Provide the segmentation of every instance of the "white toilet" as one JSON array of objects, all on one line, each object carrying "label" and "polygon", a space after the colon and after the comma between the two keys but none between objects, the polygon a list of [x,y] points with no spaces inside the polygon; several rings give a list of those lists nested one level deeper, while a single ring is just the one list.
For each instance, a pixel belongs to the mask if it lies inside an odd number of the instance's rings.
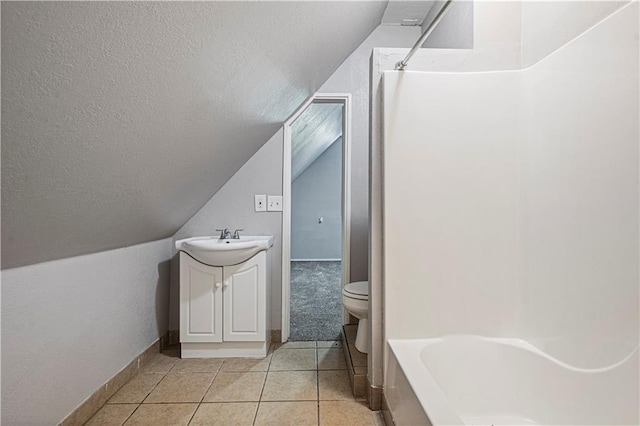
[{"label": "white toilet", "polygon": [[344,307],[350,314],[359,319],[356,339],[355,344],[357,350],[364,353],[368,353],[369,342],[367,326],[368,322],[368,281],[361,281],[348,284],[343,288],[342,295],[342,302]]}]

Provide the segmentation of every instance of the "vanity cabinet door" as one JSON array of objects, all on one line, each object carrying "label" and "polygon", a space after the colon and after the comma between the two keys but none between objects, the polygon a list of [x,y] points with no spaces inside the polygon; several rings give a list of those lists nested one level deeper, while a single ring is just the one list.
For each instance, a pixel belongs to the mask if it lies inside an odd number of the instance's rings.
[{"label": "vanity cabinet door", "polygon": [[210,266],[199,263],[182,251],[180,257],[180,342],[222,342],[222,316],[223,302],[222,298],[223,268]]},{"label": "vanity cabinet door", "polygon": [[224,341],[250,342],[259,341],[265,341],[266,309],[266,253],[262,251],[247,261],[239,265],[224,267]]}]

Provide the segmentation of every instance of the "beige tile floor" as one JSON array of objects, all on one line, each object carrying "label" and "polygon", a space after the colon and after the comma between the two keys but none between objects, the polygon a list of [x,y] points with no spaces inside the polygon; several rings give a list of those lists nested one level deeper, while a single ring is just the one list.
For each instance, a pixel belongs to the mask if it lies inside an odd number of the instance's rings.
[{"label": "beige tile floor", "polygon": [[364,400],[356,399],[352,396],[345,361],[340,342],[291,342],[284,344],[274,344],[265,359],[180,359],[178,350],[169,350],[157,355],[142,371],[118,391],[87,425],[261,425],[368,425],[383,426],[380,415],[369,410]]}]

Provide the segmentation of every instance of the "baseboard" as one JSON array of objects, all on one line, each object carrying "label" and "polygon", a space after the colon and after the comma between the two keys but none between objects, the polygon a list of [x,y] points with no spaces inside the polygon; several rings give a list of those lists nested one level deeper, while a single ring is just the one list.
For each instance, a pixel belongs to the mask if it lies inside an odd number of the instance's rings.
[{"label": "baseboard", "polygon": [[347,326],[343,326],[342,334],[341,338],[342,338],[343,351],[347,367],[347,371],[350,382],[352,394],[357,398],[366,397],[367,394],[365,386],[366,369],[359,367],[354,367],[351,352],[352,350],[356,350],[354,345],[355,333],[348,339],[345,327]]},{"label": "baseboard", "polygon": [[269,342],[261,341],[263,342],[223,342],[217,343],[201,342],[197,343],[189,342],[182,342],[180,346],[180,357],[185,359],[190,358],[264,358],[268,354],[269,346]]},{"label": "baseboard", "polygon": [[133,359],[130,363],[117,373],[84,401],[61,422],[60,421],[59,426],[77,426],[84,425],[89,419],[95,415],[117,391],[140,371],[154,356],[161,351],[161,347],[165,347],[170,340],[170,331],[167,334],[156,340],[148,347]]},{"label": "baseboard", "polygon": [[369,380],[368,376],[365,376],[365,396],[371,410],[378,411],[382,409],[382,388],[377,386],[372,386]]},{"label": "baseboard", "polygon": [[[180,345],[180,335],[179,330],[169,330],[166,334],[161,337],[160,342],[160,351],[169,346]],[[271,342],[281,342],[282,330],[271,330],[270,334]]]},{"label": "baseboard", "polygon": [[162,338],[164,344],[160,347],[163,349],[168,346],[180,344],[180,335],[179,330],[169,330]]},{"label": "baseboard", "polygon": [[395,426],[395,422],[393,420],[386,397],[384,394],[384,390],[381,393],[381,405],[382,403],[381,409],[382,415],[386,426]]},{"label": "baseboard", "polygon": [[291,259],[291,262],[321,262],[325,261],[330,262],[339,262],[343,260],[339,258],[337,259]]}]

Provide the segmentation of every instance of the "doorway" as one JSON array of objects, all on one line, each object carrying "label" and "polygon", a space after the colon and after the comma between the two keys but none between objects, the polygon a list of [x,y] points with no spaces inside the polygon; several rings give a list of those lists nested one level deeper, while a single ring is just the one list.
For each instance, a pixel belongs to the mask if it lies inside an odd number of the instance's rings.
[{"label": "doorway", "polygon": [[282,341],[339,340],[343,324],[349,318],[342,305],[342,288],[349,278],[350,162],[350,94],[317,94],[292,116],[284,125],[283,188]]}]

